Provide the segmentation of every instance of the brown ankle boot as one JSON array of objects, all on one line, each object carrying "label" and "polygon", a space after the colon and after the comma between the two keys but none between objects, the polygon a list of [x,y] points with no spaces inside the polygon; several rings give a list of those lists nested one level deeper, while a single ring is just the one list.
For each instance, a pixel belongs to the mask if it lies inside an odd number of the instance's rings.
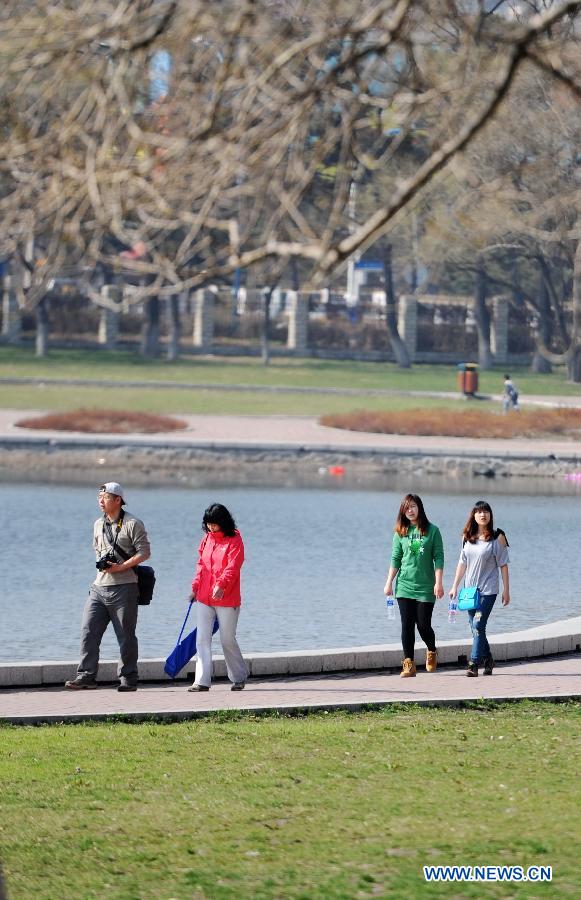
[{"label": "brown ankle boot", "polygon": [[426,654],[426,672],[435,672],[437,668],[437,651],[430,651],[428,650]]},{"label": "brown ankle boot", "polygon": [[414,661],[410,657],[403,660],[402,666],[402,670],[399,677],[405,678],[412,677],[416,677],[416,666]]}]

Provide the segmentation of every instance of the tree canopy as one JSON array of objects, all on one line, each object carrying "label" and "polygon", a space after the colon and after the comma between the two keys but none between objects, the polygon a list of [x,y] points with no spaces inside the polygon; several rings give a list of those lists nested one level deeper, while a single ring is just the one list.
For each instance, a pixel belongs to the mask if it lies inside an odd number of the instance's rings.
[{"label": "tree canopy", "polygon": [[[64,267],[103,264],[136,277],[143,293],[162,296],[232,275],[236,269],[267,263],[281,272],[290,260],[299,260],[311,279],[322,279],[393,226],[433,181],[501,114],[525,64],[547,75],[577,99],[581,85],[577,39],[580,2],[488,2],[473,0],[328,0],[70,0],[6,0],[0,11],[0,246],[3,256],[25,258],[31,269],[31,285],[24,300],[33,305],[52,276]],[[380,192],[363,220],[350,218],[348,198],[353,178],[390,171],[390,190]],[[528,202],[519,186],[512,208]],[[24,250],[34,240],[34,265]],[[543,228],[528,215],[527,229]],[[409,154],[410,140],[421,152]]]}]

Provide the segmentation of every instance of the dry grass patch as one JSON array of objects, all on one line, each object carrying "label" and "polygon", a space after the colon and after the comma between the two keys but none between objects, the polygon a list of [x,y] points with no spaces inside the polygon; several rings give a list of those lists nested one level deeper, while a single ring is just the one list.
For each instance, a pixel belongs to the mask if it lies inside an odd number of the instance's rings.
[{"label": "dry grass patch", "polygon": [[369,433],[467,437],[474,438],[499,438],[536,437],[555,435],[578,438],[581,427],[581,409],[541,409],[505,414],[475,410],[453,411],[441,408],[392,411],[357,410],[350,413],[321,416],[320,423],[325,426]]},{"label": "dry grass patch", "polygon": [[132,412],[120,410],[88,409],[80,409],[68,412],[54,413],[20,420],[16,423],[18,427],[30,429],[51,430],[102,434],[106,433],[121,434],[135,433],[146,434],[175,431],[185,429],[188,425],[181,420],[171,417],[142,412]]}]

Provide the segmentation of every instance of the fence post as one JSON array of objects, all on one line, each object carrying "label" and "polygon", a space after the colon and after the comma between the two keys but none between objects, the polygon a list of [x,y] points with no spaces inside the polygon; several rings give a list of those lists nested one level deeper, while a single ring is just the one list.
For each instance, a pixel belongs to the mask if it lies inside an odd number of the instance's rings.
[{"label": "fence post", "polygon": [[207,289],[198,289],[195,294],[194,299],[194,312],[193,345],[201,349],[208,351],[212,350],[214,335],[214,296],[213,292]]},{"label": "fence post", "polygon": [[496,363],[503,364],[507,362],[508,354],[509,307],[508,299],[504,296],[496,296],[493,300],[493,316],[491,326],[491,349]]},{"label": "fence post", "polygon": [[308,298],[297,291],[287,291],[288,329],[287,348],[294,351],[298,355],[305,355],[308,348]]},{"label": "fence post", "polygon": [[398,330],[401,338],[405,345],[412,363],[415,361],[417,346],[417,300],[415,296],[411,295],[400,295],[399,300],[398,323]]}]

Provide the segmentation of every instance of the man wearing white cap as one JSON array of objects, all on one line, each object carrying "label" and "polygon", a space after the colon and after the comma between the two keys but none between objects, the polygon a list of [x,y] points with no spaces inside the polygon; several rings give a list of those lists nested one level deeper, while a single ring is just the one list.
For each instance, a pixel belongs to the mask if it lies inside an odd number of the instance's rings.
[{"label": "man wearing white cap", "polygon": [[76,678],[65,683],[67,689],[78,690],[95,688],[101,640],[108,625],[112,622],[120,649],[118,675],[120,679],[119,691],[133,691],[137,689],[138,675],[138,644],[136,634],[138,603],[138,583],[134,567],[150,558],[150,544],[143,522],[123,509],[125,493],[119,482],[107,482],[99,488],[98,503],[104,515],[95,521],[93,541],[96,557],[97,575],[91,587],[84,609],[81,632],[81,657]]}]

